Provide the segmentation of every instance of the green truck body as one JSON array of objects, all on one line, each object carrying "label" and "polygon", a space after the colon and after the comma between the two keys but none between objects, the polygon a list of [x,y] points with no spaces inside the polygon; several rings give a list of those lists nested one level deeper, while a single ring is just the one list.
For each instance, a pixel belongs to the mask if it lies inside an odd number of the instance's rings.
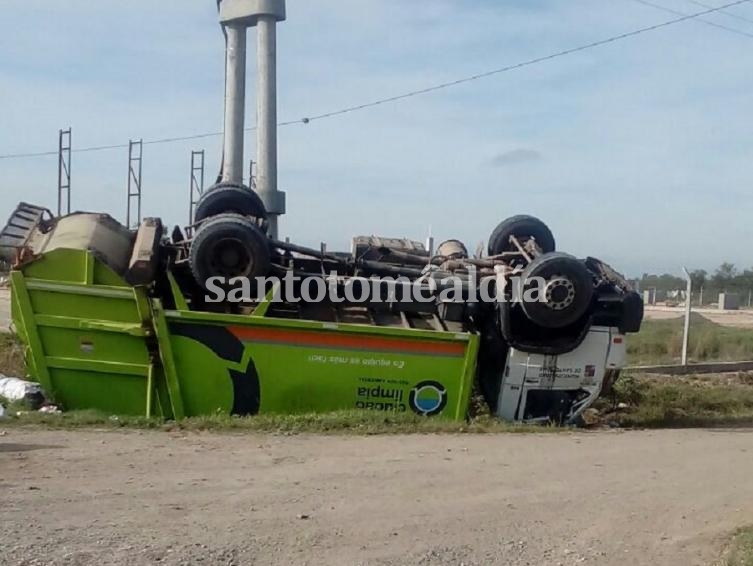
[{"label": "green truck body", "polygon": [[97,409],[115,414],[152,415],[174,418],[214,414],[301,413],[354,409],[407,412],[450,419],[465,419],[476,366],[477,334],[275,318],[268,316],[269,301],[260,303],[248,316],[190,311],[176,284],[171,287],[176,308],[166,309],[142,287],[130,285],[90,250],[58,248],[23,262],[12,273],[12,317],[18,334],[26,345],[29,372],[64,409]]}]

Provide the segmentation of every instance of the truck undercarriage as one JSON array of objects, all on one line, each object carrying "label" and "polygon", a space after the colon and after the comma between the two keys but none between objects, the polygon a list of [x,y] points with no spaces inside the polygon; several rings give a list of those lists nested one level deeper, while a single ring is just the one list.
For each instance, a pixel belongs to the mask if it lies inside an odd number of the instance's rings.
[{"label": "truck undercarriage", "polygon": [[[450,240],[429,251],[419,242],[370,236],[354,238],[351,252],[329,252],[270,239],[264,235],[264,214],[233,210],[207,216],[184,232],[176,227],[168,238],[159,219],[147,219],[132,232],[105,214],[79,213],[58,219],[28,213],[44,209],[21,204],[0,236],[6,255],[18,273],[28,277],[45,265],[45,258],[65,250],[86,255],[122,280],[122,284],[141,293],[147,304],[185,318],[188,313],[199,313],[211,323],[225,319],[308,322],[327,332],[328,339],[307,337],[317,347],[327,347],[343,329],[354,327],[392,329],[397,337],[411,338],[413,334],[456,337],[466,344],[477,341],[477,347],[463,350],[472,380],[493,413],[509,421],[573,423],[599,395],[605,383],[615,380],[624,362],[624,335],[639,330],[643,304],[624,279],[607,265],[593,258],[582,260],[554,251],[554,239],[542,221],[522,215],[503,222],[492,234],[488,251],[471,258],[460,241]],[[434,378],[438,370],[423,371],[403,381],[379,373],[380,361],[364,370],[371,360],[350,355],[361,348],[369,353],[373,337],[362,336],[308,357],[323,357],[325,365],[354,363],[347,378],[362,384],[355,393],[375,382],[380,392],[397,383],[400,397],[410,396],[416,383],[436,399],[431,411],[423,411],[415,400],[410,407],[419,414],[433,414],[450,386]],[[257,373],[252,393],[238,380],[249,377],[250,366],[244,359],[240,371],[223,368],[234,390],[224,410],[246,414],[264,411],[264,379]],[[188,327],[167,323],[171,333],[194,340],[216,354],[219,365],[227,364],[227,326]],[[321,405],[325,410],[351,407],[390,410],[400,405],[378,395]],[[156,335],[159,340],[146,348],[156,367],[165,365],[166,356],[154,315],[145,315],[141,325],[145,335]],[[28,340],[32,316],[14,302],[14,321]],[[311,409],[295,394],[288,404],[283,398],[269,411]],[[470,383],[463,383],[457,394],[462,407],[452,415],[460,419],[466,415]],[[74,338],[86,356],[97,350],[95,342],[80,331]],[[302,286],[312,283],[329,291],[314,300],[302,294]],[[525,300],[534,277],[541,281],[535,302]],[[91,313],[98,322],[77,323],[82,327],[105,325],[108,313]],[[401,349],[399,339],[379,351],[392,355]],[[269,338],[247,329],[244,333],[257,338],[262,349]],[[221,294],[210,293],[212,277],[225,282],[214,287]],[[53,280],[60,276],[43,269],[42,279]],[[327,396],[328,385],[322,384],[316,395]],[[255,240],[243,239],[248,230],[260,236]],[[285,375],[285,359],[274,362]],[[98,402],[87,394],[89,407],[97,408]],[[215,196],[212,206],[229,206]],[[388,363],[405,366],[405,360],[392,359]],[[247,188],[232,195],[254,195]],[[241,402],[236,397],[251,396],[251,402]],[[41,338],[37,348],[48,349]],[[31,369],[42,365],[30,360]],[[70,408],[83,406],[75,400]]]}]

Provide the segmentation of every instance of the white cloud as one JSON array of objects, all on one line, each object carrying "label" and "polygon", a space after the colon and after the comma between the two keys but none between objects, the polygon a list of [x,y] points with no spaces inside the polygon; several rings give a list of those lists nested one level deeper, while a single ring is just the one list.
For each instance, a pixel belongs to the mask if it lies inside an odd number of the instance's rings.
[{"label": "white cloud", "polygon": [[490,160],[489,164],[495,167],[504,167],[526,163],[535,162],[539,161],[543,159],[542,153],[534,149],[520,148],[517,148],[505,151],[497,154]]}]

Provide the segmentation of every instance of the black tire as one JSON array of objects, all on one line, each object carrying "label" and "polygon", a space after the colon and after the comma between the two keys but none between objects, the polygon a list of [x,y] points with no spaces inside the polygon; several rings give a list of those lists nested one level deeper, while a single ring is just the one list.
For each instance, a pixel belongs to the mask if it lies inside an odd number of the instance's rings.
[{"label": "black tire", "polygon": [[196,206],[194,222],[197,223],[216,215],[226,213],[234,213],[244,216],[252,216],[263,220],[267,219],[267,213],[264,205],[258,194],[249,188],[240,185],[225,183],[221,183],[212,186],[202,195]]},{"label": "black tire", "polygon": [[562,253],[550,253],[537,257],[523,272],[521,278],[524,292],[534,285],[533,277],[539,277],[547,281],[543,293],[546,300],[526,301],[521,293],[521,307],[527,318],[540,327],[549,328],[561,328],[571,325],[583,318],[591,306],[594,293],[594,283],[591,275],[583,263],[570,255]]},{"label": "black tire", "polygon": [[[210,218],[199,227],[191,246],[189,257],[192,274],[197,283],[205,289],[207,280],[212,277],[222,277],[227,280],[237,277],[247,277],[251,279],[266,275],[270,267],[270,251],[267,237],[253,221],[245,217],[233,214],[222,214]],[[227,284],[218,286],[228,288]]]},{"label": "black tire", "polygon": [[517,215],[503,221],[493,230],[488,243],[488,253],[492,256],[518,249],[509,240],[511,235],[521,240],[534,239],[544,254],[554,252],[556,248],[554,236],[546,224],[537,218],[527,215]]}]

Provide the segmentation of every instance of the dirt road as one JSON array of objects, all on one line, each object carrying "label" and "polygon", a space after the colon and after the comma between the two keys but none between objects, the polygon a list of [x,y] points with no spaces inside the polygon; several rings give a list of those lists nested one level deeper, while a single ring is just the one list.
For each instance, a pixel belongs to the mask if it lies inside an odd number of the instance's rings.
[{"label": "dirt road", "polygon": [[[693,312],[700,315],[714,323],[724,326],[740,328],[749,328],[753,327],[753,311],[749,310],[726,311],[710,308],[700,308],[694,307]],[[685,312],[683,307],[648,306],[647,304],[644,313],[645,320],[664,320],[679,319],[683,317]]]},{"label": "dirt road", "polygon": [[1,564],[279,564],[566,565],[707,565],[717,557],[727,532],[753,520],[753,431],[676,431],[474,436],[331,437],[139,432],[55,432],[8,429],[0,439]]}]

